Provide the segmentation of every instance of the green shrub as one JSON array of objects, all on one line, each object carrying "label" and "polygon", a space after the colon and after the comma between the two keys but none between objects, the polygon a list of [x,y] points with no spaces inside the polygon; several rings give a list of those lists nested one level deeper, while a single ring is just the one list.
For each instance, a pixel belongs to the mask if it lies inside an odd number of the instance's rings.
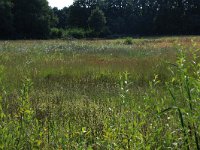
[{"label": "green shrub", "polygon": [[95,31],[91,30],[87,30],[85,31],[85,35],[88,39],[89,38],[97,37],[97,33]]},{"label": "green shrub", "polygon": [[57,38],[61,38],[63,34],[63,30],[61,29],[56,28],[52,28],[50,32],[50,38],[56,39]]},{"label": "green shrub", "polygon": [[64,39],[65,38],[75,38],[79,39],[87,37],[86,36],[86,31],[84,29],[78,28],[71,28],[73,29],[69,29],[65,31]]},{"label": "green shrub", "polygon": [[124,44],[128,45],[132,45],[133,43],[133,39],[131,37],[127,37],[124,42]]},{"label": "green shrub", "polygon": [[64,39],[67,38],[65,39],[72,38],[80,39],[85,38],[92,38],[97,37],[101,36],[99,37],[104,37],[110,34],[110,30],[106,27],[99,33],[98,33],[93,30],[88,30],[80,28],[74,28],[68,29],[64,31],[63,36]]}]

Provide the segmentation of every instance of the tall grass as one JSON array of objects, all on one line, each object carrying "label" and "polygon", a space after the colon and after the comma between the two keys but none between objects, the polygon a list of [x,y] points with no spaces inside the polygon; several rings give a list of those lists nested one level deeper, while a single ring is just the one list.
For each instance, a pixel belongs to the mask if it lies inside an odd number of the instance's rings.
[{"label": "tall grass", "polygon": [[[139,40],[132,45],[124,45],[123,40],[119,42],[113,41],[73,41],[69,42],[61,41],[55,44],[54,41],[27,41],[25,45],[19,41],[8,43],[1,47],[0,60],[1,65],[0,72],[0,149],[102,149],[199,149],[200,133],[200,121],[199,117],[200,107],[200,64],[198,45],[194,46],[191,51],[187,51],[190,46],[188,43],[182,43],[186,49],[180,47],[177,53],[173,43],[169,44],[171,39],[164,39],[155,40]],[[180,44],[184,39],[179,39]],[[165,47],[163,51],[159,50]]]}]

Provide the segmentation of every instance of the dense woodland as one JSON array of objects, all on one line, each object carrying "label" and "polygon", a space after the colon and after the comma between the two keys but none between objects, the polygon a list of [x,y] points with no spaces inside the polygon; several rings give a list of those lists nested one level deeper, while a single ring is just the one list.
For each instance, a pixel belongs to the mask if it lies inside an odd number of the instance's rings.
[{"label": "dense woodland", "polygon": [[[177,35],[200,34],[200,0],[75,0],[72,6],[66,7],[61,10],[49,7],[47,0],[0,0],[0,38],[5,39],[32,39],[55,38],[59,38],[66,34],[76,35],[84,32],[81,37],[103,37],[120,36],[157,35]],[[77,34],[73,34],[74,31]]]}]

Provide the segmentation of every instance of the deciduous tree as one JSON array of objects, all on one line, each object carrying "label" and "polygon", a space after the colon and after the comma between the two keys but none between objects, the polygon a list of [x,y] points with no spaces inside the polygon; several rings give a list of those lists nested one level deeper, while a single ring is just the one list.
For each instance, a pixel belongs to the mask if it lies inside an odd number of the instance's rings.
[{"label": "deciduous tree", "polygon": [[106,19],[102,10],[101,10],[97,7],[96,9],[92,10],[90,17],[88,19],[89,27],[95,31],[95,32],[100,33],[105,26],[106,22]]}]

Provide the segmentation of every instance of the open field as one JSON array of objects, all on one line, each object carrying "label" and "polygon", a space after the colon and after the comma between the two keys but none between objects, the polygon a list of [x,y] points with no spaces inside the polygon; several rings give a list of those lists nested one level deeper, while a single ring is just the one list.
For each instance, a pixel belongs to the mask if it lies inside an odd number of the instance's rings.
[{"label": "open field", "polygon": [[0,126],[0,148],[5,150],[14,149],[84,149],[88,150],[93,149],[111,150],[118,149],[198,149],[200,145],[200,63],[199,55],[200,43],[200,37],[167,37],[155,38],[133,39],[133,43],[129,45],[124,43],[125,39],[107,40],[77,40],[67,41],[63,40],[41,41],[0,41],[0,117],[1,121]]}]

